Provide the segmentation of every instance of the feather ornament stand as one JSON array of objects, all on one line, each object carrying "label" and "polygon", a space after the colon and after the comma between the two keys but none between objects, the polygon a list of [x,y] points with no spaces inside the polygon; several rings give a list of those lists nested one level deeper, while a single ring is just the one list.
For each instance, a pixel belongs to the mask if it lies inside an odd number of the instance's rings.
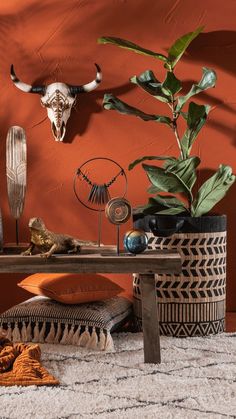
[{"label": "feather ornament stand", "polygon": [[19,245],[19,225],[18,227],[19,220],[23,212],[25,199],[26,187],[27,163],[27,152],[26,137],[24,129],[18,126],[13,126],[9,128],[6,141],[6,167],[7,185],[8,199],[11,215],[15,218],[16,222],[16,244]]}]

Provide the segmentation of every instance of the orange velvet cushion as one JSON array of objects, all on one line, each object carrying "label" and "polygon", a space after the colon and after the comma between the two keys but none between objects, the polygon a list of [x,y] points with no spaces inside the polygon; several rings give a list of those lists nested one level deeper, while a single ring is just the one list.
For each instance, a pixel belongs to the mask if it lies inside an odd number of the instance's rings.
[{"label": "orange velvet cushion", "polygon": [[70,274],[64,273],[60,274],[34,274],[26,278],[17,285],[36,295],[42,295],[65,304],[72,304],[103,300],[114,297],[124,290],[121,287],[102,275],[90,274]]}]

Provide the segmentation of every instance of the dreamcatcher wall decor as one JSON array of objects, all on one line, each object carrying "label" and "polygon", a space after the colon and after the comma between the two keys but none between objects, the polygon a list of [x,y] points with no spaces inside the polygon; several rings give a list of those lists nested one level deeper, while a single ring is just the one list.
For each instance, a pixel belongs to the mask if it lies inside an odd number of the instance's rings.
[{"label": "dreamcatcher wall decor", "polygon": [[[109,158],[101,157],[97,157],[88,160],[81,165],[76,171],[74,178],[73,185],[74,192],[77,199],[82,205],[91,210],[98,212],[98,246],[102,245],[101,244],[102,214],[105,210],[107,203],[111,200],[114,193],[124,198],[127,191],[127,177],[123,168],[115,161]],[[110,168],[111,176],[107,175],[107,171],[105,167],[105,163]]]}]

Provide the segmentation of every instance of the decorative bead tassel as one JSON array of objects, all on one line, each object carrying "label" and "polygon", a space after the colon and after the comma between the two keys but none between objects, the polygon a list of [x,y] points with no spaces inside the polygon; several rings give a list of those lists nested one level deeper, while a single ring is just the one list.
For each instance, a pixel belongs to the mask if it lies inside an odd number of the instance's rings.
[{"label": "decorative bead tassel", "polygon": [[120,175],[124,175],[124,171],[121,167],[121,170],[112,178],[111,178],[109,182],[101,184],[97,184],[92,182],[89,178],[87,174],[82,172],[80,168],[76,170],[79,177],[81,175],[82,179],[87,182],[90,187],[90,191],[88,197],[88,201],[97,205],[106,204],[110,199],[110,194],[108,189],[116,180]]},{"label": "decorative bead tassel", "polygon": [[54,339],[54,343],[59,343],[59,342],[61,338],[62,329],[61,328],[61,323],[58,323],[57,328],[57,330],[56,335]]},{"label": "decorative bead tassel", "polygon": [[18,326],[18,322],[16,322],[12,333],[12,341],[15,342],[21,342],[21,334]]},{"label": "decorative bead tassel", "polygon": [[8,323],[8,327],[6,333],[6,339],[7,339],[11,341],[12,337],[12,332],[11,325],[12,324]]},{"label": "decorative bead tassel", "polygon": [[32,335],[31,322],[29,322],[29,324],[27,326],[26,330],[26,334],[27,342],[32,342]]},{"label": "decorative bead tassel", "polygon": [[37,321],[35,325],[33,333],[33,337],[32,342],[36,342],[35,343],[39,342],[39,322]]},{"label": "decorative bead tassel", "polygon": [[27,333],[26,324],[24,321],[22,326],[21,333],[21,338],[23,342],[27,342]]},{"label": "decorative bead tassel", "polygon": [[107,350],[112,350],[114,349],[114,345],[113,340],[109,331],[107,331],[107,333],[105,347],[104,349]]},{"label": "decorative bead tassel", "polygon": [[102,328],[101,330],[100,328],[99,341],[97,346],[99,350],[103,350],[105,349],[106,337]]},{"label": "decorative bead tassel", "polygon": [[86,345],[87,348],[93,349],[97,349],[98,342],[98,338],[95,327],[93,327],[92,333],[89,340]]},{"label": "decorative bead tassel", "polygon": [[44,343],[46,328],[46,322],[43,322],[43,324],[41,330],[39,334],[39,338],[38,342],[40,343]]},{"label": "decorative bead tassel", "polygon": [[65,327],[62,338],[60,341],[61,344],[65,344],[67,343],[68,333],[68,324],[66,324]]},{"label": "decorative bead tassel", "polygon": [[50,330],[46,338],[45,337],[45,342],[48,343],[54,343],[55,335],[55,329],[54,322],[52,322],[51,325]]},{"label": "decorative bead tassel", "polygon": [[79,339],[78,345],[82,347],[86,347],[87,344],[90,339],[90,334],[88,330],[88,325],[87,327],[86,325],[85,330],[81,335]]},{"label": "decorative bead tassel", "polygon": [[96,184],[93,184],[91,189],[90,192],[88,199],[89,202],[93,202],[94,198],[95,191],[97,186]]},{"label": "decorative bead tassel", "polygon": [[72,339],[72,345],[78,345],[79,340],[80,336],[81,326],[78,326],[77,330],[76,330]]}]

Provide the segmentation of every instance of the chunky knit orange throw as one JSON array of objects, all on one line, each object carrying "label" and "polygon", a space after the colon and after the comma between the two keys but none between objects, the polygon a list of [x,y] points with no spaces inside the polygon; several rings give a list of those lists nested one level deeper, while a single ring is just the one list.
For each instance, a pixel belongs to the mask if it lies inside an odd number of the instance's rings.
[{"label": "chunky knit orange throw", "polygon": [[21,343],[14,344],[4,337],[0,336],[0,385],[4,386],[23,385],[21,386],[36,385],[56,385],[60,382],[47,372],[47,370],[41,365],[40,361],[41,351],[39,345],[35,344],[30,345]]}]

